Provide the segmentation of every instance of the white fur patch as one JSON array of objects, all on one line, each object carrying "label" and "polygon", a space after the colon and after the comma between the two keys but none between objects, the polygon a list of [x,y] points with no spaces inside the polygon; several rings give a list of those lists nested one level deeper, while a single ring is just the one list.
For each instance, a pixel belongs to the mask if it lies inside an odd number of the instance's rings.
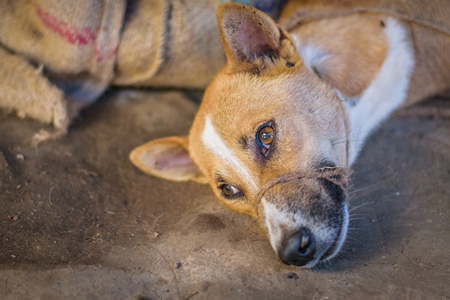
[{"label": "white fur patch", "polygon": [[298,228],[304,225],[304,217],[301,213],[297,216],[297,220],[293,220],[289,217],[290,213],[286,211],[282,211],[278,210],[276,206],[268,201],[264,197],[260,200],[264,211],[264,223],[266,226],[269,236],[270,243],[275,251],[278,251],[278,247],[280,246],[284,236],[285,232],[281,231],[281,225],[289,231],[293,231]]},{"label": "white fur patch", "polygon": [[202,141],[206,149],[222,159],[228,164],[241,176],[245,183],[249,185],[253,190],[257,190],[258,187],[256,181],[245,166],[232,151],[224,142],[222,138],[218,135],[213,125],[209,116],[206,116],[205,126],[202,135]]},{"label": "white fur patch", "polygon": [[304,64],[308,68],[313,71],[318,67],[322,65],[323,63],[329,56],[326,52],[315,46],[311,44],[304,45],[298,37],[294,35],[293,37],[295,41],[296,47],[299,53],[303,60]]},{"label": "white fur patch", "polygon": [[386,58],[379,73],[371,84],[363,93],[358,103],[354,106],[346,104],[346,108],[349,116],[351,131],[350,135],[349,164],[354,162],[367,137],[373,129],[404,103],[407,97],[407,93],[409,85],[410,75],[415,63],[413,50],[409,41],[406,29],[394,19],[389,19],[386,23],[385,33],[387,37],[389,45]]}]

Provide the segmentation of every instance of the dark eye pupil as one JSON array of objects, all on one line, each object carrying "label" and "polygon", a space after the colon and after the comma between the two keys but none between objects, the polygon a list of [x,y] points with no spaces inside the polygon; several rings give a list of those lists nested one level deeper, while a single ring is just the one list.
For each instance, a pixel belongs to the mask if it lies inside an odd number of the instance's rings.
[{"label": "dark eye pupil", "polygon": [[270,145],[273,141],[274,135],[274,129],[270,126],[266,126],[259,131],[259,138],[262,144],[266,145]]},{"label": "dark eye pupil", "polygon": [[261,136],[262,139],[264,140],[268,140],[272,139],[272,134],[268,132],[263,132]]},{"label": "dark eye pupil", "polygon": [[231,196],[233,195],[233,191],[230,185],[228,184],[224,186],[222,190],[223,190],[223,193],[227,196]]},{"label": "dark eye pupil", "polygon": [[235,196],[240,193],[240,190],[233,186],[229,184],[223,184],[220,188],[222,191],[223,196],[228,197],[226,198],[231,198]]}]

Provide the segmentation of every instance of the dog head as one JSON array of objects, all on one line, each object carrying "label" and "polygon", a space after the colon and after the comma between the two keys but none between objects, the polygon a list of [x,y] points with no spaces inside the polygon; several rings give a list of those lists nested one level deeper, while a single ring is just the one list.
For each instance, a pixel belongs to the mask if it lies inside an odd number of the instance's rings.
[{"label": "dog head", "polygon": [[188,137],[173,137],[156,140],[139,147],[130,154],[133,163],[146,172],[164,178],[177,181],[193,180],[203,183],[209,183],[217,196],[229,207],[256,217],[267,233],[272,246],[284,263],[307,267],[311,267],[320,261],[328,260],[338,253],[345,239],[348,221],[348,214],[345,189],[348,161],[346,138],[346,116],[334,89],[311,70],[305,66],[297,51],[292,37],[268,17],[254,8],[235,4],[224,4],[218,10],[219,28],[227,57],[228,63],[208,87]]}]

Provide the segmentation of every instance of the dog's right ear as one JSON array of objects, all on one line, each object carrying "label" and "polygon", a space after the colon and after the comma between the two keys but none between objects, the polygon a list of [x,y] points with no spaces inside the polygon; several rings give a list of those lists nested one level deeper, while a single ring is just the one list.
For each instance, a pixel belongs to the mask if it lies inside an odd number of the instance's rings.
[{"label": "dog's right ear", "polygon": [[136,148],[131,152],[129,157],[133,164],[144,172],[158,177],[174,181],[187,181],[192,180],[201,183],[206,183],[207,179],[202,173],[189,155],[188,144],[188,137],[174,137],[160,138],[142,145]]},{"label": "dog's right ear", "polygon": [[287,32],[276,24],[269,16],[253,7],[249,6],[232,3],[224,3],[218,9],[217,14],[220,33],[227,57],[228,61],[228,67],[234,72],[248,71],[259,74],[273,67],[279,68],[292,68],[301,64],[301,59],[296,50],[291,37]]}]

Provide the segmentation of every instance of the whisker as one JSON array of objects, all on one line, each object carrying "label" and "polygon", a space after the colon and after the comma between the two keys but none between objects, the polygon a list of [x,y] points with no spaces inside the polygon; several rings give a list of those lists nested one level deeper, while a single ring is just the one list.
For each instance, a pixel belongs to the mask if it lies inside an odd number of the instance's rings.
[{"label": "whisker", "polygon": [[348,264],[351,260],[348,258],[352,256],[352,251],[350,251],[347,249],[343,250],[342,249],[334,259],[336,259],[336,261],[338,261],[342,264],[348,265]]},{"label": "whisker", "polygon": [[370,218],[349,218],[349,222],[357,220],[370,220]]},{"label": "whisker", "polygon": [[336,258],[337,258],[342,261],[346,262],[350,262],[350,258],[349,260],[346,256],[350,256],[352,252],[352,249],[346,249],[344,250],[337,255]]},{"label": "whisker", "polygon": [[351,140],[337,141],[339,142],[334,141],[330,144],[334,145],[332,146],[337,145],[349,142],[356,142],[363,141],[363,139],[349,139]]},{"label": "whisker", "polygon": [[368,217],[368,215],[366,214],[355,214],[357,213],[353,214],[354,213],[350,214],[349,218],[351,219],[351,218],[355,217],[359,217],[363,216],[364,217]]},{"label": "whisker", "polygon": [[332,268],[332,264],[330,260],[328,260],[327,263],[328,263],[328,267],[331,268]]},{"label": "whisker", "polygon": [[381,184],[381,183],[382,182],[378,183],[362,188],[355,190],[352,191],[348,193],[349,195],[362,191],[366,190],[373,187],[377,186]]},{"label": "whisker", "polygon": [[[370,131],[371,130],[362,130],[360,131],[352,132],[350,136],[350,137],[353,136],[359,136],[360,134],[364,134]],[[349,137],[346,135],[343,136],[339,138],[336,138],[335,141],[338,141],[343,139],[347,139]],[[349,139],[352,141],[361,141],[364,139]]]},{"label": "whisker", "polygon": [[[345,136],[342,136],[338,138],[334,139],[334,141],[345,140],[343,139],[347,140],[348,136],[347,135],[343,135]],[[364,133],[364,131],[358,131],[360,132],[355,132],[352,134],[353,136],[358,135]],[[359,141],[364,139],[353,139],[351,138],[348,140],[353,141],[357,141],[357,140]]]},{"label": "whisker", "polygon": [[[353,211],[350,216],[365,216],[368,214],[366,213],[355,213],[357,212],[353,213]],[[357,208],[359,208],[358,206]]]},{"label": "whisker", "polygon": [[371,204],[375,203],[373,201],[371,202],[366,202],[358,206],[354,207],[352,207],[349,211],[348,210],[349,214],[356,209],[357,209],[370,204]]},{"label": "whisker", "polygon": [[359,228],[355,227],[351,227],[347,228],[348,230],[355,231],[371,231],[372,229]]},{"label": "whisker", "polygon": [[348,236],[347,238],[356,242],[357,242],[362,245],[364,245],[366,244],[361,241],[355,238]]}]

